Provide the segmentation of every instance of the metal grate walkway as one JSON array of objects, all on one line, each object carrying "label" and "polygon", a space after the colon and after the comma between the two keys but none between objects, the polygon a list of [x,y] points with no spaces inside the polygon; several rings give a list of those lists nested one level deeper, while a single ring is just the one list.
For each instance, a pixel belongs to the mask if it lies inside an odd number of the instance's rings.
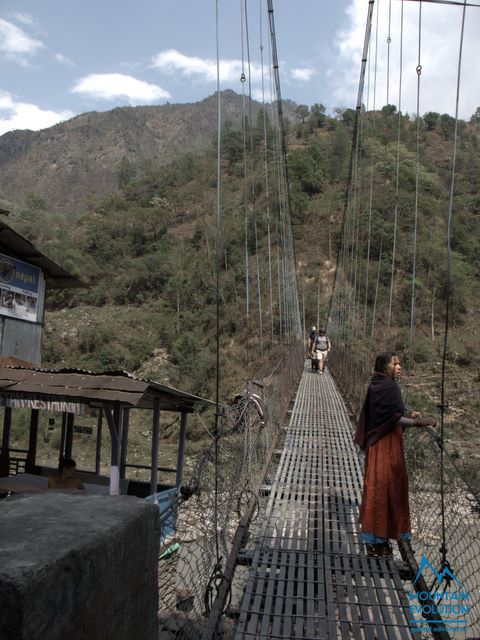
[{"label": "metal grate walkway", "polygon": [[287,433],[285,445],[265,513],[241,607],[235,640],[246,638],[299,638],[313,640],[341,638],[347,639],[388,640],[412,637],[408,623],[408,601],[393,560],[389,558],[367,558],[358,538],[358,515],[362,484],[362,469],[351,437],[351,425],[346,407],[328,370],[323,376],[305,369],[301,380]]}]

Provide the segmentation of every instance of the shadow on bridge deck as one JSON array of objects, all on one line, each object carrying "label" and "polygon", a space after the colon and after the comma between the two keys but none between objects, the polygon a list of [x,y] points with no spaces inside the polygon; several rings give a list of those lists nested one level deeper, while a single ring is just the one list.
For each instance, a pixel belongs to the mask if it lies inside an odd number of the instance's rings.
[{"label": "shadow on bridge deck", "polygon": [[408,599],[393,558],[368,558],[359,540],[358,516],[362,485],[362,468],[351,436],[351,425],[346,407],[329,372],[322,375],[305,370],[301,380],[287,433],[285,444],[265,513],[241,607],[235,639],[250,638],[298,638],[316,640],[338,638],[384,640],[413,637],[409,625]]}]

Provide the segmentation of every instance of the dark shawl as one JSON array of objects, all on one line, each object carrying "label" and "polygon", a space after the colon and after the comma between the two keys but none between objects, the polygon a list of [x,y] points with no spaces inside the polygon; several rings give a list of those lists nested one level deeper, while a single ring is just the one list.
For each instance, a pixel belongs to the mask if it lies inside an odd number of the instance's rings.
[{"label": "dark shawl", "polygon": [[404,406],[399,386],[392,377],[386,374],[374,372],[366,397],[358,423],[355,439],[355,443],[359,445],[361,449],[365,450],[392,430],[404,414]]}]

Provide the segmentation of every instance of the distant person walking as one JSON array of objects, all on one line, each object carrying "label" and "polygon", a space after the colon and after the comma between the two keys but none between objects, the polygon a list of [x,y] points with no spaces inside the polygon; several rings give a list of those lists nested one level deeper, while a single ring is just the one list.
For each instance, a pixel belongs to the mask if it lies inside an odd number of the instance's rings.
[{"label": "distant person walking", "polygon": [[375,366],[358,424],[355,441],[366,453],[363,494],[360,511],[361,541],[366,544],[367,556],[387,556],[393,554],[389,540],[411,537],[411,529],[408,496],[408,478],[404,454],[403,435],[405,427],[435,425],[435,420],[431,418],[421,418],[420,413],[413,410],[407,418],[399,386],[395,379],[401,371],[400,359],[392,352],[381,353],[376,357]]},{"label": "distant person walking", "polygon": [[317,337],[318,334],[315,326],[312,326],[312,329],[309,335],[308,353],[311,360],[311,368],[315,370],[315,363],[314,365],[315,356],[314,349],[315,341]]},{"label": "distant person walking", "polygon": [[330,353],[332,345],[330,340],[327,336],[324,328],[319,329],[317,337],[316,337],[313,350],[315,355],[315,370],[322,374],[323,374],[328,355]]}]

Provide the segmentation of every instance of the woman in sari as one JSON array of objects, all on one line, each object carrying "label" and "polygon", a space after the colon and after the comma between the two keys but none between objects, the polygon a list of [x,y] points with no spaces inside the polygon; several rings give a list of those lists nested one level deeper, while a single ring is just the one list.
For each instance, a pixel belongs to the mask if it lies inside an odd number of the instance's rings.
[{"label": "woman in sari", "polygon": [[410,538],[411,531],[408,497],[408,478],[405,460],[403,441],[403,431],[409,426],[435,426],[435,419],[421,417],[419,412],[411,412],[407,418],[400,390],[395,379],[401,371],[400,359],[393,353],[382,353],[377,356],[373,373],[361,414],[355,438],[355,442],[366,452],[363,495],[360,511],[361,539],[366,545],[368,556],[388,556],[393,552],[389,539]]}]

